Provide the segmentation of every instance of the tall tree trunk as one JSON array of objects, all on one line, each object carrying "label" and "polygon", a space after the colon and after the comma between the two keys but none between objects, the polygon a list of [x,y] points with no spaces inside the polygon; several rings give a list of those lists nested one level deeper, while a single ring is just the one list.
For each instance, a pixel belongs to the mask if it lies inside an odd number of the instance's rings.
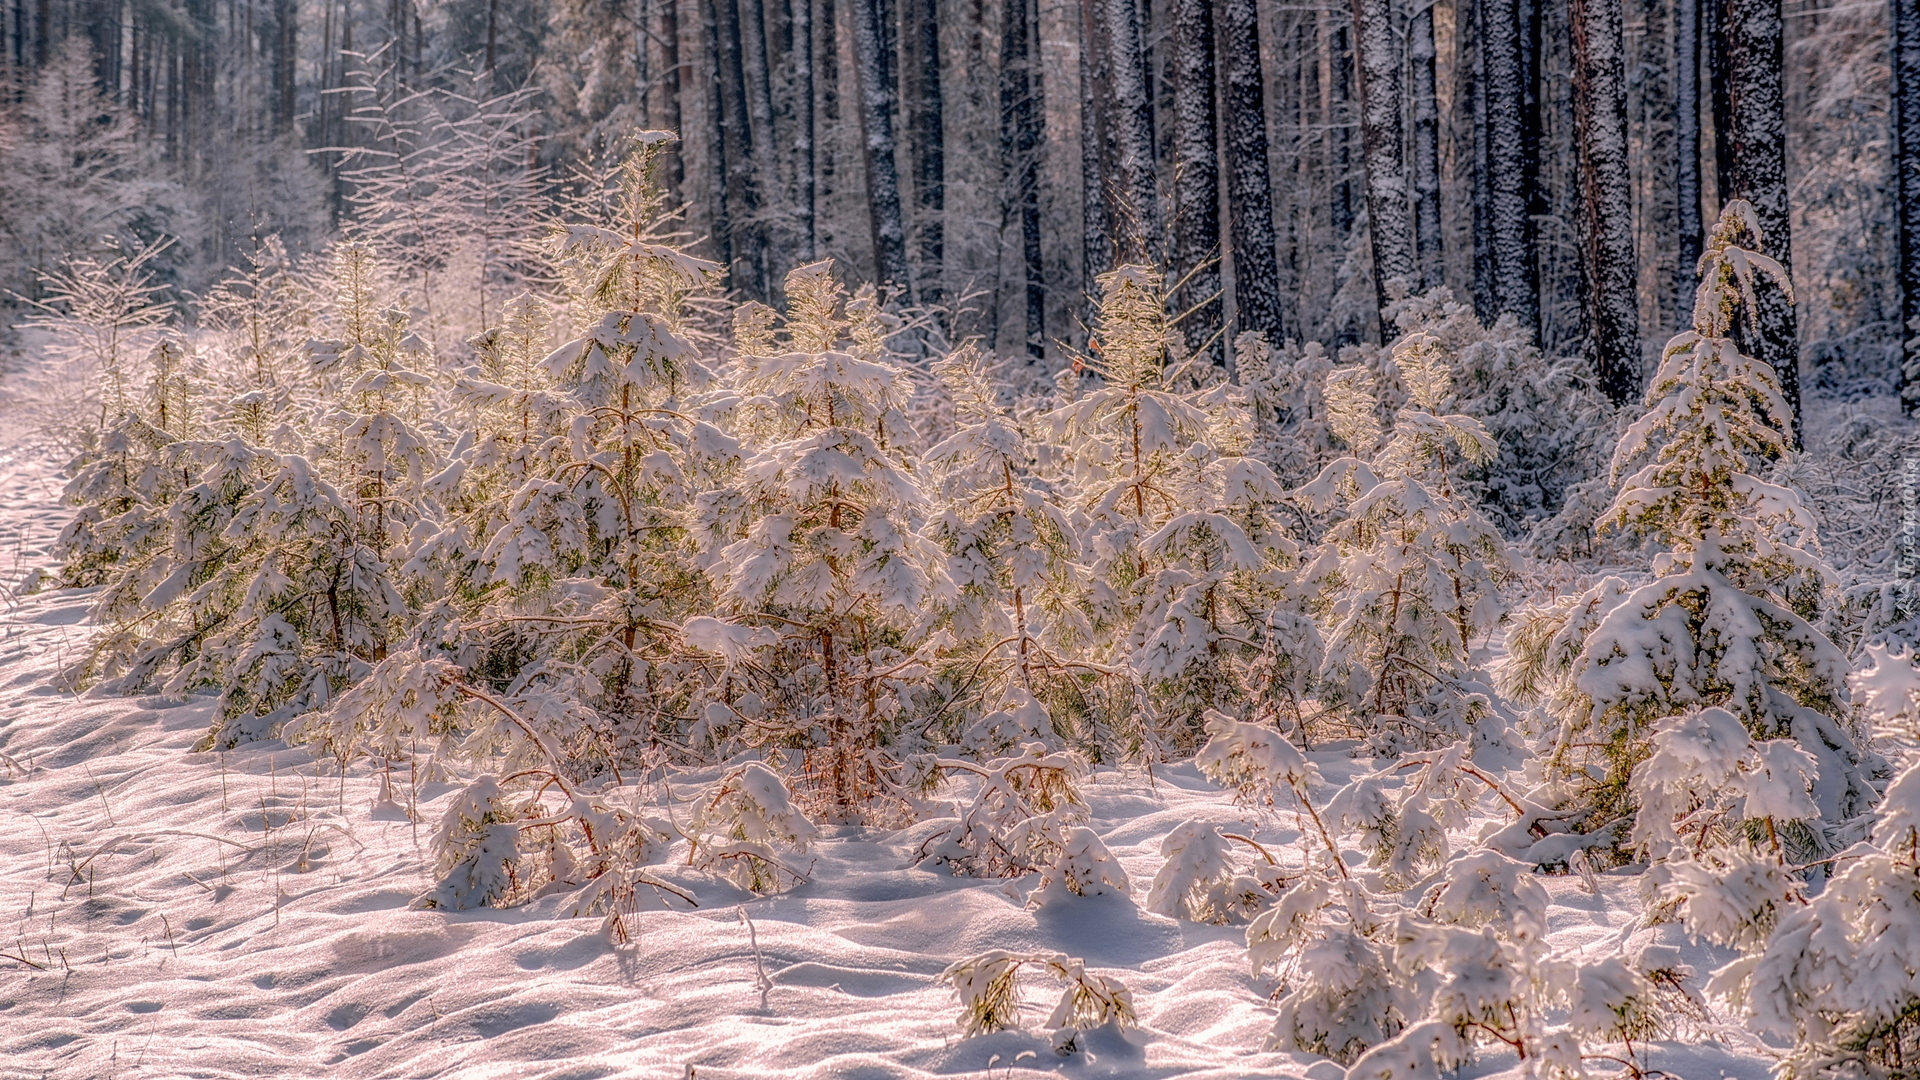
[{"label": "tall tree trunk", "polygon": [[1045,296],[1038,189],[1038,165],[1040,114],[1035,94],[1037,75],[1033,63],[1036,41],[1037,12],[1032,0],[1004,0],[1000,73],[1000,148],[1002,160],[1003,220],[1018,219],[1024,298],[1024,347],[1029,358],[1044,357],[1045,327]]},{"label": "tall tree trunk", "polygon": [[1212,0],[1172,0],[1175,137],[1173,244],[1173,272],[1183,283],[1174,303],[1184,316],[1180,327],[1189,350],[1207,348],[1215,363],[1224,363],[1225,350],[1219,347],[1219,329],[1222,323],[1219,221],[1219,178]]},{"label": "tall tree trunk", "polygon": [[[1330,172],[1332,177],[1329,214],[1337,249],[1343,250],[1351,234],[1357,210],[1352,181],[1352,139],[1353,61],[1352,36],[1349,25],[1334,21],[1325,37],[1329,66],[1328,113],[1325,122],[1332,135]],[[1331,21],[1339,18],[1335,12],[1327,11],[1322,14]]]},{"label": "tall tree trunk", "polygon": [[1097,7],[1103,0],[1080,0],[1080,27],[1078,71],[1080,95],[1080,147],[1082,214],[1082,290],[1090,301],[1097,298],[1096,278],[1113,267],[1112,225],[1102,152],[1105,142],[1102,103],[1106,101],[1107,50],[1101,47],[1101,35],[1097,21]]},{"label": "tall tree trunk", "polygon": [[1457,21],[1455,72],[1462,73],[1466,83],[1456,93],[1465,97],[1460,111],[1464,114],[1470,154],[1471,225],[1473,241],[1472,282],[1473,305],[1478,318],[1490,324],[1498,314],[1493,288],[1493,245],[1490,208],[1492,179],[1489,164],[1489,119],[1486,89],[1487,78],[1485,12],[1488,0],[1464,0],[1469,6]]},{"label": "tall tree trunk", "polygon": [[[666,98],[666,120],[668,129],[678,134],[684,131],[684,116],[681,98],[681,69],[679,0],[662,0],[660,33],[663,64],[661,78]],[[685,177],[684,139],[669,161],[668,182],[669,190],[678,198],[682,194]]]},{"label": "tall tree trunk", "polygon": [[1910,413],[1920,410],[1920,0],[1892,0],[1892,68],[1895,81],[1894,102],[1895,167],[1899,213],[1899,274],[1902,293],[1902,362],[1900,376],[1900,393],[1904,408]]},{"label": "tall tree trunk", "polygon": [[1223,103],[1225,111],[1224,132],[1236,331],[1263,331],[1270,341],[1278,342],[1283,328],[1269,160],[1269,139],[1256,0],[1223,0],[1221,35],[1224,65]]},{"label": "tall tree trunk", "polygon": [[[1792,252],[1786,172],[1785,120],[1783,94],[1783,24],[1779,0],[1727,0],[1723,25],[1730,106],[1731,194],[1751,202],[1763,234],[1764,252],[1791,272]],[[1797,319],[1789,295],[1769,284],[1758,290],[1758,340],[1750,343],[1750,354],[1772,365],[1793,415],[1792,441],[1798,449],[1802,435]]]},{"label": "tall tree trunk", "polygon": [[1415,0],[1415,10],[1408,24],[1408,46],[1411,75],[1412,171],[1417,259],[1423,290],[1440,286],[1444,279],[1444,256],[1441,229],[1441,210],[1438,102],[1436,80],[1436,52],[1433,21],[1435,0]]},{"label": "tall tree trunk", "polygon": [[1160,264],[1163,227],[1155,163],[1154,132],[1154,103],[1149,93],[1142,22],[1136,0],[1101,0],[1106,17],[1106,34],[1111,50],[1108,85],[1111,93],[1111,136],[1117,150],[1117,186],[1122,197],[1120,255],[1121,260],[1156,265]]},{"label": "tall tree trunk", "polygon": [[752,241],[750,230],[758,210],[748,165],[753,150],[747,116],[745,83],[741,63],[736,10],[733,0],[708,0],[714,55],[715,94],[711,113],[716,123],[712,155],[716,164],[715,179],[719,187],[719,213],[716,233],[736,287],[752,296],[765,296],[766,274],[762,263],[763,249]]},{"label": "tall tree trunk", "polygon": [[1677,211],[1678,251],[1674,303],[1674,323],[1681,328],[1689,327],[1698,274],[1698,262],[1703,249],[1701,150],[1700,44],[1701,0],[1675,0],[1675,95],[1674,110],[1675,152],[1675,192]]},{"label": "tall tree trunk", "polygon": [[1575,99],[1581,175],[1583,264],[1586,278],[1585,316],[1590,357],[1600,388],[1618,406],[1637,397],[1641,388],[1640,355],[1631,189],[1628,159],[1623,14],[1620,0],[1572,0]]},{"label": "tall tree trunk", "polygon": [[1529,166],[1528,64],[1522,46],[1526,36],[1521,17],[1521,0],[1481,0],[1487,150],[1489,265],[1494,314],[1512,314],[1537,341],[1539,316],[1530,177],[1535,173]]},{"label": "tall tree trunk", "polygon": [[[291,133],[295,119],[297,92],[296,78],[297,44],[297,0],[274,0],[273,86],[275,107],[274,120],[274,134],[284,137]],[[138,81],[137,61],[131,85]]]},{"label": "tall tree trunk", "polygon": [[741,62],[745,88],[748,157],[737,160],[737,166],[751,170],[752,184],[759,213],[752,225],[751,236],[758,253],[756,257],[760,274],[759,297],[769,297],[787,268],[775,224],[780,221],[777,194],[782,190],[778,136],[775,130],[765,0],[736,0]]},{"label": "tall tree trunk", "polygon": [[878,0],[848,0],[852,22],[854,59],[859,96],[864,165],[867,182],[871,236],[877,276],[882,283],[911,303],[912,287],[905,250],[905,236],[897,164],[892,91],[885,48],[887,38]]},{"label": "tall tree trunk", "polygon": [[[1360,86],[1362,147],[1376,299],[1382,309],[1388,301],[1387,281],[1397,278],[1415,279],[1416,267],[1412,217],[1403,148],[1401,72],[1391,20],[1392,0],[1353,0],[1355,47]],[[1391,329],[1382,322],[1382,338],[1391,336]]]},{"label": "tall tree trunk", "polygon": [[920,261],[921,301],[932,305],[941,302],[945,252],[944,216],[945,200],[944,116],[939,28],[939,0],[914,0],[913,50],[916,78],[911,101],[910,140]]},{"label": "tall tree trunk", "polygon": [[1718,202],[1723,204],[1733,197],[1733,157],[1731,133],[1733,125],[1724,22],[1727,14],[1727,0],[1698,0],[1701,7],[1701,47],[1705,64],[1715,148],[1715,177]]},{"label": "tall tree trunk", "polygon": [[791,57],[795,111],[793,142],[794,174],[796,182],[795,210],[797,221],[798,261],[811,264],[817,257],[817,184],[815,154],[815,109],[813,0],[793,0]]}]

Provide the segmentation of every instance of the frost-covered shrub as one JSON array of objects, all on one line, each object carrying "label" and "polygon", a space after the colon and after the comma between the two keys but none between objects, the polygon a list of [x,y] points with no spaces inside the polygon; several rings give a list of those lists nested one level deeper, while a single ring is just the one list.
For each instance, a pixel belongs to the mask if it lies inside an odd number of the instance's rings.
[{"label": "frost-covered shrub", "polygon": [[993,950],[952,963],[941,974],[938,981],[953,987],[962,1007],[960,1024],[968,1037],[1018,1026],[1021,1003],[1017,978],[1024,968],[1041,968],[1065,984],[1062,996],[1045,1024],[1054,1031],[1055,1047],[1064,1053],[1073,1050],[1076,1032],[1111,1024],[1118,1027],[1132,1026],[1136,1021],[1129,990],[1117,980],[1086,972],[1084,961],[1058,953],[1019,954],[1001,950]]},{"label": "frost-covered shrub", "polygon": [[1240,700],[1248,694],[1234,663],[1265,637],[1265,612],[1282,600],[1294,549],[1276,511],[1284,493],[1267,465],[1247,455],[1252,446],[1252,420],[1228,383],[1194,386],[1191,364],[1169,361],[1169,336],[1160,277],[1146,266],[1124,266],[1101,276],[1102,298],[1095,338],[1099,357],[1079,361],[1103,380],[1046,416],[1070,466],[1075,510],[1085,516],[1083,545],[1092,558],[1094,628],[1098,660],[1127,669],[1146,686],[1155,712],[1166,721],[1160,730],[1135,728],[1130,739],[1187,749],[1195,739],[1206,707]]},{"label": "frost-covered shrub", "polygon": [[[1222,833],[1218,827],[1188,820],[1175,828],[1162,840],[1161,853],[1164,860],[1150,885],[1146,898],[1146,908],[1156,913],[1202,923],[1225,924],[1246,921],[1267,904],[1282,884],[1281,869],[1266,850],[1247,837]],[[1253,863],[1250,869],[1240,870],[1230,840],[1255,850],[1264,861]]]},{"label": "frost-covered shrub", "polygon": [[1423,332],[1409,335],[1394,345],[1393,357],[1409,396],[1383,446],[1371,378],[1363,368],[1338,368],[1328,374],[1325,392],[1332,428],[1354,454],[1331,463],[1297,494],[1323,513],[1343,506],[1346,515],[1331,527],[1302,570],[1303,580],[1316,586],[1316,606],[1325,628],[1324,696],[1355,724],[1388,742],[1418,744],[1469,733],[1448,729],[1452,703],[1471,667],[1470,641],[1490,631],[1503,611],[1498,588],[1509,567],[1505,541],[1478,509],[1466,486],[1466,468],[1492,461],[1498,446],[1476,418],[1440,411],[1451,402],[1452,362],[1439,339]]},{"label": "frost-covered shrub", "polygon": [[1852,848],[1836,862],[1834,875],[1811,900],[1800,901],[1797,883],[1762,879],[1749,888],[1745,904],[1721,904],[1700,931],[1745,945],[1748,954],[1715,973],[1711,986],[1740,1004],[1762,1032],[1795,1042],[1781,1072],[1788,1077],[1907,1076],[1920,1054],[1920,985],[1916,985],[1914,956],[1920,955],[1920,758],[1912,751],[1920,729],[1920,675],[1907,658],[1883,646],[1869,649],[1872,666],[1854,675],[1853,684],[1876,724],[1904,745],[1904,768],[1888,787],[1876,811],[1868,844]]},{"label": "frost-covered shrub", "polygon": [[734,769],[701,797],[688,830],[692,840],[691,862],[697,866],[722,869],[738,886],[756,892],[771,892],[806,879],[807,873],[791,864],[789,856],[804,854],[819,831],[794,804],[790,791],[778,775],[757,761]]},{"label": "frost-covered shrub", "polygon": [[1041,877],[1030,899],[1032,906],[1041,907],[1060,903],[1067,898],[1108,894],[1130,896],[1130,882],[1124,870],[1092,829],[1081,825],[1066,829],[1052,862],[1042,870]]},{"label": "frost-covered shrub", "polygon": [[948,864],[955,872],[976,876],[1017,876],[1052,865],[1060,856],[1070,830],[1085,820],[1088,811],[1075,785],[1088,772],[1086,762],[1071,751],[1049,751],[1043,743],[1027,743],[1017,754],[977,764],[959,759],[936,759],[931,763],[932,779],[954,775],[979,777],[971,801],[954,825],[930,836],[921,846],[921,858]]}]

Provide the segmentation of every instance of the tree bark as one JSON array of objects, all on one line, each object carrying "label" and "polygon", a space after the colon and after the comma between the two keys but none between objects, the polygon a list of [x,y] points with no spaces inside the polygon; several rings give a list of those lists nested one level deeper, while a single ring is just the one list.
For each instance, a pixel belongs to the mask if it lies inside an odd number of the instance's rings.
[{"label": "tree bark", "polygon": [[764,0],[737,0],[737,30],[745,90],[748,156],[735,164],[750,171],[759,216],[753,221],[750,236],[758,252],[756,259],[761,277],[758,296],[768,299],[784,273],[787,257],[781,253],[776,230],[771,226],[780,220],[778,205],[782,188],[772,95],[772,81]]},{"label": "tree bark", "polygon": [[1463,108],[1470,152],[1471,224],[1473,243],[1472,276],[1472,301],[1478,319],[1490,324],[1499,313],[1493,294],[1490,189],[1488,118],[1486,94],[1486,59],[1485,0],[1463,0],[1468,6],[1457,22],[1455,71],[1463,74],[1464,81],[1457,93],[1464,96]]},{"label": "tree bark", "polygon": [[1108,69],[1112,116],[1112,137],[1117,149],[1117,186],[1123,201],[1119,207],[1121,220],[1120,259],[1151,265],[1161,265],[1163,227],[1155,163],[1153,102],[1148,89],[1143,30],[1135,0],[1102,0],[1111,50]]},{"label": "tree bark", "polygon": [[[1785,120],[1783,94],[1783,24],[1779,0],[1727,0],[1723,23],[1730,114],[1731,196],[1749,200],[1763,233],[1763,251],[1791,273],[1792,253],[1786,173]],[[1745,344],[1750,354],[1773,367],[1793,416],[1792,442],[1796,449],[1801,445],[1802,424],[1796,313],[1787,294],[1769,283],[1758,289],[1757,340]]]},{"label": "tree bark", "polygon": [[1675,186],[1677,213],[1678,249],[1674,302],[1675,324],[1683,328],[1690,326],[1693,300],[1698,280],[1698,262],[1703,249],[1701,153],[1700,42],[1701,0],[1675,0],[1675,97],[1674,108],[1675,152]]},{"label": "tree bark", "polygon": [[1715,176],[1718,201],[1722,205],[1730,199],[1733,186],[1732,130],[1733,126],[1725,27],[1727,0],[1698,0],[1701,10],[1701,47],[1707,80],[1715,148]]},{"label": "tree bark", "polygon": [[1511,313],[1536,341],[1539,323],[1535,243],[1530,188],[1528,102],[1529,71],[1523,45],[1527,33],[1521,18],[1521,0],[1481,0],[1483,34],[1481,40],[1485,76],[1483,88],[1487,140],[1489,273],[1494,316]]},{"label": "tree bark", "polygon": [[1029,358],[1044,358],[1045,328],[1045,288],[1042,258],[1038,177],[1038,157],[1040,142],[1040,112],[1036,98],[1037,75],[1033,63],[1036,42],[1036,11],[1032,0],[1004,0],[1000,73],[1000,142],[1004,199],[1003,220],[1018,220],[1024,299],[1023,345]]},{"label": "tree bark", "polygon": [[[1416,279],[1415,247],[1402,129],[1403,88],[1391,21],[1392,0],[1353,0],[1354,38],[1360,88],[1362,148],[1376,299],[1382,309],[1388,300],[1387,282],[1396,278]],[[1383,320],[1381,331],[1383,339],[1392,333]]]},{"label": "tree bark", "polygon": [[1279,342],[1283,327],[1269,159],[1269,142],[1256,0],[1223,0],[1221,37],[1224,65],[1225,151],[1236,332],[1263,331],[1271,342]]},{"label": "tree bark", "polygon": [[[292,133],[296,111],[297,7],[295,0],[275,0],[274,9],[273,85],[275,106],[274,129],[276,135],[285,136]],[[132,82],[138,82],[137,65]]]},{"label": "tree bark", "polygon": [[[925,303],[938,304],[943,296],[942,280],[945,257],[944,211],[945,204],[944,113],[939,29],[939,0],[914,0],[915,23],[913,27],[914,67],[917,77],[911,102],[910,125],[912,136],[909,148],[912,160],[920,265],[921,298]],[[1032,0],[1008,0],[1013,3],[1028,3]]]},{"label": "tree bark", "polygon": [[1433,9],[1436,0],[1414,0],[1415,10],[1408,24],[1408,46],[1411,75],[1412,161],[1415,237],[1421,289],[1431,289],[1443,284],[1444,273],[1439,162],[1439,130]]},{"label": "tree bark", "polygon": [[1096,9],[1102,0],[1080,0],[1080,31],[1078,71],[1080,95],[1080,153],[1082,200],[1082,290],[1090,302],[1098,297],[1097,277],[1113,267],[1114,254],[1103,151],[1108,124],[1103,123],[1107,75],[1107,50],[1102,47]]},{"label": "tree bark", "polygon": [[1902,293],[1902,360],[1899,385],[1903,408],[1910,413],[1920,410],[1920,0],[1892,0],[1892,66],[1895,83],[1894,102],[1895,167],[1899,213],[1899,274]]},{"label": "tree bark", "polygon": [[[1353,87],[1353,56],[1350,27],[1334,22],[1325,37],[1329,71],[1329,107],[1325,122],[1331,133],[1330,166],[1331,179],[1329,216],[1337,250],[1343,250],[1352,232],[1356,211],[1352,180],[1351,138]],[[1330,19],[1338,17],[1329,11],[1323,14]]]},{"label": "tree bark", "polygon": [[905,249],[905,236],[897,164],[892,92],[884,46],[887,38],[877,0],[849,0],[866,178],[870,218],[870,232],[877,276],[882,284],[910,303],[913,293]]},{"label": "tree bark", "polygon": [[798,249],[796,255],[801,263],[811,263],[817,259],[817,182],[814,150],[815,130],[814,34],[812,16],[813,0],[793,0],[791,60],[794,86],[792,90],[795,108],[793,146]]},{"label": "tree bark", "polygon": [[1624,405],[1639,395],[1641,379],[1631,188],[1628,160],[1623,13],[1620,0],[1572,0],[1575,103],[1579,143],[1582,208],[1583,265],[1586,279],[1585,313],[1589,355],[1600,387],[1616,405]]},{"label": "tree bark", "polygon": [[1214,25],[1211,0],[1175,0],[1172,13],[1173,41],[1175,140],[1173,263],[1174,279],[1184,282],[1174,302],[1182,317],[1180,328],[1189,350],[1207,349],[1216,364],[1224,364],[1225,353],[1219,342],[1222,313],[1219,218],[1218,118],[1215,91]]}]

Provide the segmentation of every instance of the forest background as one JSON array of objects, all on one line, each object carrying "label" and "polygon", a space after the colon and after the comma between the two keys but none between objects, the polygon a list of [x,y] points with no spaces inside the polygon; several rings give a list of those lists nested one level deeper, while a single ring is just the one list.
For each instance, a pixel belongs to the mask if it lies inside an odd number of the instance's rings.
[{"label": "forest background", "polygon": [[[1236,331],[1334,345],[1378,339],[1386,279],[1447,286],[1487,321],[1511,311],[1550,356],[1636,356],[1647,371],[1661,341],[1689,322],[1700,237],[1727,194],[1747,195],[1771,217],[1736,151],[1740,137],[1781,158],[1791,237],[1764,219],[1773,255],[1790,245],[1799,348],[1811,385],[1841,397],[1884,392],[1899,381],[1903,315],[1894,25],[1913,4],[1819,0],[1590,0],[1361,0],[1353,5],[1191,0],[561,0],[8,0],[0,21],[0,286],[15,323],[68,252],[177,238],[151,265],[176,293],[200,294],[274,235],[297,256],[344,230],[376,234],[408,273],[416,308],[433,308],[431,277],[476,272],[506,296],[539,214],[581,162],[610,154],[636,128],[675,129],[684,141],[663,175],[700,253],[724,264],[738,295],[775,302],[787,268],[831,256],[851,279],[886,283],[898,301],[939,309],[938,333],[1050,362],[1084,347],[1092,279],[1121,260],[1151,259],[1175,271],[1187,340],[1224,360]],[[485,322],[463,288],[427,319],[434,339],[456,344]],[[1756,72],[1778,92],[1782,133],[1744,129]],[[454,251],[432,240],[472,230],[484,251]]]}]

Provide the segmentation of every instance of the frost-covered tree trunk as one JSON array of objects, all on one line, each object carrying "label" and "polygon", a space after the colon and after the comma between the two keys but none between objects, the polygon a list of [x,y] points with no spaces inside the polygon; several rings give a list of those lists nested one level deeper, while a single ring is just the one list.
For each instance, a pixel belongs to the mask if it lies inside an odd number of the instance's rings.
[{"label": "frost-covered tree trunk", "polygon": [[1903,348],[1900,384],[1902,403],[1908,413],[1920,408],[1920,0],[1893,0],[1891,30],[1895,151],[1895,167],[1899,213],[1899,265]]},{"label": "frost-covered tree trunk", "polygon": [[1690,319],[1703,239],[1701,156],[1700,40],[1702,0],[1675,0],[1674,17],[1675,69],[1674,74],[1675,190],[1678,236],[1678,253],[1673,310],[1676,324],[1683,325]]},{"label": "frost-covered tree trunk", "polygon": [[1004,193],[1007,204],[1002,220],[1018,218],[1024,298],[1023,342],[1028,357],[1044,357],[1045,325],[1045,288],[1038,183],[1040,109],[1036,94],[1038,81],[1032,60],[1036,36],[1032,0],[1005,0],[1000,81],[1000,130]]},{"label": "frost-covered tree trunk", "polygon": [[[816,202],[818,192],[814,146],[815,129],[814,36],[812,13],[813,0],[794,0],[792,8],[792,92],[795,110],[793,141],[798,259],[805,264],[816,259],[818,233]],[[832,38],[832,26],[828,23],[826,37]]]},{"label": "frost-covered tree trunk", "polygon": [[854,58],[860,103],[860,129],[863,135],[863,154],[869,199],[870,232],[877,275],[884,284],[911,299],[911,284],[905,249],[905,234],[897,167],[892,96],[884,53],[886,36],[878,0],[849,0]]},{"label": "frost-covered tree trunk", "polygon": [[1144,32],[1136,0],[1100,0],[1106,23],[1106,35],[1110,49],[1106,70],[1111,108],[1110,134],[1117,152],[1116,187],[1121,196],[1119,232],[1122,260],[1159,265],[1164,232],[1155,164],[1154,139],[1154,102],[1147,86]]},{"label": "frost-covered tree trunk", "polygon": [[1362,148],[1376,299],[1383,308],[1387,301],[1386,283],[1393,278],[1413,278],[1416,273],[1415,248],[1402,125],[1403,87],[1390,0],[1353,0],[1355,52],[1360,86]]},{"label": "frost-covered tree trunk", "polygon": [[1219,228],[1219,179],[1212,0],[1175,0],[1172,12],[1175,132],[1174,210],[1172,263],[1175,279],[1185,281],[1174,306],[1185,315],[1180,327],[1189,350],[1198,350],[1212,341],[1209,353],[1215,363],[1225,363],[1217,332],[1222,316]]},{"label": "frost-covered tree trunk", "polygon": [[930,304],[938,303],[944,294],[942,283],[945,259],[945,159],[943,78],[939,36],[940,0],[915,0],[912,36],[915,78],[910,104],[911,152],[918,241],[920,300]]},{"label": "frost-covered tree trunk", "polygon": [[1640,391],[1640,353],[1626,107],[1622,0],[1572,0],[1572,23],[1575,60],[1574,85],[1578,121],[1583,215],[1583,262],[1587,285],[1585,303],[1589,353],[1600,387],[1616,405],[1630,402]]},{"label": "frost-covered tree trunk", "polygon": [[[1347,121],[1353,98],[1353,58],[1351,28],[1335,21],[1325,34],[1329,75],[1329,101],[1326,122],[1330,130],[1329,171],[1331,175],[1329,216],[1336,246],[1343,249],[1352,230],[1356,211],[1352,181],[1351,136]],[[1328,10],[1321,15],[1330,21],[1338,19],[1339,15]]]},{"label": "frost-covered tree trunk", "polygon": [[1523,31],[1519,0],[1482,0],[1481,37],[1487,139],[1489,272],[1495,314],[1513,314],[1532,336],[1538,333],[1539,313],[1535,277],[1534,233],[1531,220],[1527,139],[1528,66],[1522,49]]},{"label": "frost-covered tree trunk", "polygon": [[1274,225],[1266,109],[1256,0],[1224,0],[1220,27],[1223,67],[1224,143],[1233,274],[1236,332],[1263,331],[1271,342],[1280,340],[1282,329],[1281,294]]},{"label": "frost-covered tree trunk", "polygon": [[1097,13],[1101,0],[1081,0],[1078,72],[1080,96],[1080,147],[1082,218],[1082,291],[1090,298],[1096,294],[1095,278],[1113,267],[1112,234],[1102,155],[1105,128],[1102,106],[1106,98],[1103,88],[1107,78],[1107,51],[1101,47]]},{"label": "frost-covered tree trunk", "polygon": [[1439,124],[1436,79],[1436,55],[1432,2],[1420,0],[1408,24],[1408,48],[1411,77],[1412,165],[1417,258],[1423,289],[1443,285],[1444,272],[1441,215]]},{"label": "frost-covered tree trunk", "polygon": [[[1752,206],[1762,232],[1763,252],[1791,271],[1792,253],[1786,168],[1786,128],[1783,92],[1783,23],[1779,0],[1727,0],[1722,27],[1731,115],[1727,141],[1731,146],[1730,189],[1723,189],[1722,199],[1745,198]],[[1758,341],[1743,344],[1749,353],[1774,368],[1793,417],[1791,443],[1797,449],[1801,442],[1801,408],[1797,322],[1790,295],[1768,283],[1760,292],[1756,315]]]},{"label": "frost-covered tree trunk", "polygon": [[771,73],[767,43],[767,24],[764,0],[737,0],[737,29],[746,96],[749,142],[755,151],[739,164],[752,170],[753,184],[764,218],[754,223],[752,234],[765,284],[760,295],[764,297],[783,268],[787,257],[777,249],[776,232],[768,225],[780,217],[777,206],[782,188],[779,164],[782,155],[778,152],[779,140],[775,129]]}]

